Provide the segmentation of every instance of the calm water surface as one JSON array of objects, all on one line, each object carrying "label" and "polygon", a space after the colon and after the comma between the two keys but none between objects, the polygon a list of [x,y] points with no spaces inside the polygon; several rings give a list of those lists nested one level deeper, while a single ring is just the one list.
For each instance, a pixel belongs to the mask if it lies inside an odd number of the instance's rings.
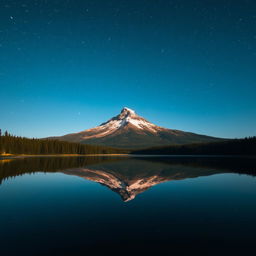
[{"label": "calm water surface", "polygon": [[142,254],[155,251],[175,255],[187,254],[208,255],[232,255],[239,253],[246,255],[255,255],[256,225],[256,160],[251,158],[203,158],[193,157],[151,158],[147,157],[133,158],[54,157],[50,158],[42,157],[10,160],[0,160],[0,235],[1,255],[85,255],[91,252],[105,252],[110,251],[114,254],[126,252]]}]

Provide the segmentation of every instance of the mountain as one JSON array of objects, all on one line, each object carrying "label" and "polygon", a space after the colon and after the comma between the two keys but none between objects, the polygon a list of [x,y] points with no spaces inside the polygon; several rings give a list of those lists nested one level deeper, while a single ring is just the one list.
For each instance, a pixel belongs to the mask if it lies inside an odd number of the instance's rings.
[{"label": "mountain", "polygon": [[126,107],[121,110],[121,113],[96,127],[79,132],[57,137],[49,137],[52,139],[56,139],[64,141],[103,145],[107,146],[125,148],[144,148],[148,147],[168,145],[207,142],[218,141],[222,139],[178,130],[164,128],[156,125],[137,115],[134,110],[133,110]]}]

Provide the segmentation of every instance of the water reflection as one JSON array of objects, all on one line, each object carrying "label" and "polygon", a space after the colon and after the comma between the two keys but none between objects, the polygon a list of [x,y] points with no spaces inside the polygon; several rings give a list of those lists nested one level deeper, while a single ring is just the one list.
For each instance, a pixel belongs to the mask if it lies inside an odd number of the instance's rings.
[{"label": "water reflection", "polygon": [[161,183],[173,180],[181,180],[189,178],[194,178],[222,173],[236,173],[256,175],[256,159],[252,158],[242,158],[192,157],[156,157],[152,158],[144,157],[135,158],[105,157],[39,157],[35,158],[13,159],[0,160],[0,184],[7,179],[26,174],[41,172],[49,173],[58,172],[79,177],[102,184],[120,195],[124,202],[134,199],[139,194],[147,190],[151,187]]}]

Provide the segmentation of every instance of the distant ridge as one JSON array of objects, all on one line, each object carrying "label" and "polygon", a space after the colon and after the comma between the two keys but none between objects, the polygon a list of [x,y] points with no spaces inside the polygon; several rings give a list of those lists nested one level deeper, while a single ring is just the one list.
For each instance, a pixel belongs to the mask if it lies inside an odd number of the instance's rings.
[{"label": "distant ridge", "polygon": [[183,131],[165,128],[156,125],[137,115],[135,111],[129,108],[125,107],[121,110],[121,113],[96,127],[79,132],[57,137],[49,137],[52,138],[64,141],[84,143],[87,144],[93,144],[123,148],[143,148],[157,146],[194,143],[207,142],[219,141],[223,139]]}]

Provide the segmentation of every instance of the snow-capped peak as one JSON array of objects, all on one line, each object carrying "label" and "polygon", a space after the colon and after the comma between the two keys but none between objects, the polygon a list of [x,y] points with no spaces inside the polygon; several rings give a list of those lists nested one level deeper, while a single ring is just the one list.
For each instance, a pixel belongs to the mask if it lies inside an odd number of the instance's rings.
[{"label": "snow-capped peak", "polygon": [[83,132],[83,139],[99,138],[102,137],[112,134],[116,132],[121,132],[122,128],[131,129],[138,132],[144,132],[156,134],[159,130],[163,129],[149,122],[145,119],[137,115],[135,111],[127,107],[125,107],[120,111],[122,112],[118,115],[101,124],[101,125],[91,129],[89,129]]},{"label": "snow-capped peak", "polygon": [[101,126],[106,127],[114,127],[117,129],[124,127],[129,124],[138,129],[143,130],[149,130],[152,132],[156,132],[159,127],[149,122],[145,119],[136,114],[137,113],[133,110],[127,107],[124,107],[121,111],[121,113],[101,125]]},{"label": "snow-capped peak", "polygon": [[131,108],[124,107],[121,111],[119,115],[116,117],[114,118],[120,119],[124,119],[130,117],[130,118],[134,118],[139,117],[135,112],[134,110],[130,109]]},{"label": "snow-capped peak", "polygon": [[134,110],[127,107],[122,108],[120,113],[112,118],[96,127],[79,132],[57,137],[50,137],[52,138],[72,142],[76,142],[117,147],[124,148],[136,148],[149,147],[173,144],[180,144],[196,142],[207,142],[216,141],[220,140],[217,138],[190,133],[177,130],[169,129],[155,125],[137,114]]},{"label": "snow-capped peak", "polygon": [[132,115],[136,115],[135,111],[127,107],[124,107],[121,112],[122,113],[126,112],[127,113],[131,114]]}]

